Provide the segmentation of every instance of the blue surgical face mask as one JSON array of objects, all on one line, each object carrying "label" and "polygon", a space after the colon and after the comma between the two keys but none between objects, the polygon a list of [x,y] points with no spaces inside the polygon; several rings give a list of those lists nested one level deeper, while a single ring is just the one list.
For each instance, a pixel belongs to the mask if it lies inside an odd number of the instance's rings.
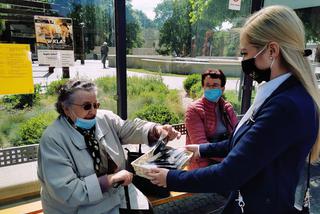
[{"label": "blue surgical face mask", "polygon": [[204,91],[204,95],[206,99],[212,102],[217,102],[221,96],[222,94],[222,89],[216,88],[212,89],[205,89]]},{"label": "blue surgical face mask", "polygon": [[76,126],[83,129],[91,129],[96,123],[96,118],[90,119],[86,119],[78,118],[75,120],[75,124],[74,122],[75,126]]}]

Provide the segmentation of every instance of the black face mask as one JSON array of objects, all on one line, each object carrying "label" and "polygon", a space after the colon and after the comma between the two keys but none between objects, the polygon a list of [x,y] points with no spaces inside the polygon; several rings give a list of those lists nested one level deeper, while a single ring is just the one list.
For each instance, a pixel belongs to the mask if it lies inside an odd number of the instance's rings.
[{"label": "black face mask", "polygon": [[254,57],[246,60],[241,61],[242,71],[254,80],[260,83],[263,81],[269,82],[271,74],[271,70],[270,68],[266,69],[263,69],[263,70],[256,67],[255,63],[255,59],[259,54],[263,52],[263,50],[268,46],[265,46],[262,50],[257,53]]},{"label": "black face mask", "polygon": [[271,70],[270,68],[261,70],[262,69],[257,68],[255,64],[255,58],[249,58],[251,59],[243,60],[241,63],[242,68],[243,72],[251,77],[251,78],[259,83],[260,83],[263,81],[269,82],[271,74]]}]

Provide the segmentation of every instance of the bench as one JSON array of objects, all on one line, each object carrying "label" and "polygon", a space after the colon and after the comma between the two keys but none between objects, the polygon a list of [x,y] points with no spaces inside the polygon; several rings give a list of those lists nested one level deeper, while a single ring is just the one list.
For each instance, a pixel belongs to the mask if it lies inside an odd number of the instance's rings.
[{"label": "bench", "polygon": [[[1,171],[7,170],[11,167],[15,167],[16,169],[10,171],[14,172],[11,172],[6,173],[7,177],[3,180],[7,180],[9,183],[7,187],[0,187],[0,198],[1,204],[8,204],[27,197],[38,197],[40,192],[40,186],[36,174],[36,165],[38,144],[34,144],[36,145],[31,145],[19,147],[14,147],[0,150],[0,167]],[[9,213],[20,213],[33,214],[42,213],[41,200],[31,202],[0,210],[0,214]],[[165,198],[159,198],[155,197],[147,196],[153,206],[155,206],[172,201],[187,197],[193,194],[188,193],[170,192],[170,196]],[[19,176],[19,168],[22,168],[29,168],[31,173],[27,173],[23,178],[23,182],[19,184],[16,183],[9,178],[11,176],[21,179],[21,176]],[[184,123],[179,124],[174,124],[173,126],[176,130],[180,131],[182,135],[186,135],[186,128]],[[15,172],[15,175],[10,174]]]}]

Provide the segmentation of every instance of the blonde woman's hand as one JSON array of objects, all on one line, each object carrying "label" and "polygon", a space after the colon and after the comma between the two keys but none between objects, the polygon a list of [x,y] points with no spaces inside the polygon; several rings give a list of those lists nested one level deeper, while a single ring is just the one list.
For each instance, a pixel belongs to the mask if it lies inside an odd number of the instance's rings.
[{"label": "blonde woman's hand", "polygon": [[162,187],[166,187],[167,185],[166,181],[167,175],[169,170],[168,169],[160,168],[152,168],[154,169],[150,169],[150,171],[146,174],[150,177],[150,181],[154,184]]},{"label": "blonde woman's hand", "polygon": [[195,144],[189,144],[191,145],[186,145],[185,148],[187,151],[193,152],[193,158],[197,159],[201,157],[200,156],[199,145]]}]

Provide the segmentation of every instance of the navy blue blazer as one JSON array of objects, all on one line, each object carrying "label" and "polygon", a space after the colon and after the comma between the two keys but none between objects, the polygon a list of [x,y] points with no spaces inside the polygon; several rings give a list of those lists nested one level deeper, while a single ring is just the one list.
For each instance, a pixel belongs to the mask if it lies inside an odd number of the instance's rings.
[{"label": "navy blue blazer", "polygon": [[290,213],[294,206],[294,196],[301,170],[309,152],[316,140],[318,128],[318,120],[314,102],[311,97],[297,79],[291,76],[278,87],[270,96],[256,113],[253,121],[243,124],[232,138],[218,143],[204,144],[200,145],[200,153],[202,157],[225,157],[221,163],[198,169],[192,171],[170,170],[167,176],[167,187],[171,190],[193,192],[219,192],[232,191],[223,213],[233,214],[242,213],[237,203],[238,191],[240,189],[245,205],[244,209],[246,214],[275,214]]}]

